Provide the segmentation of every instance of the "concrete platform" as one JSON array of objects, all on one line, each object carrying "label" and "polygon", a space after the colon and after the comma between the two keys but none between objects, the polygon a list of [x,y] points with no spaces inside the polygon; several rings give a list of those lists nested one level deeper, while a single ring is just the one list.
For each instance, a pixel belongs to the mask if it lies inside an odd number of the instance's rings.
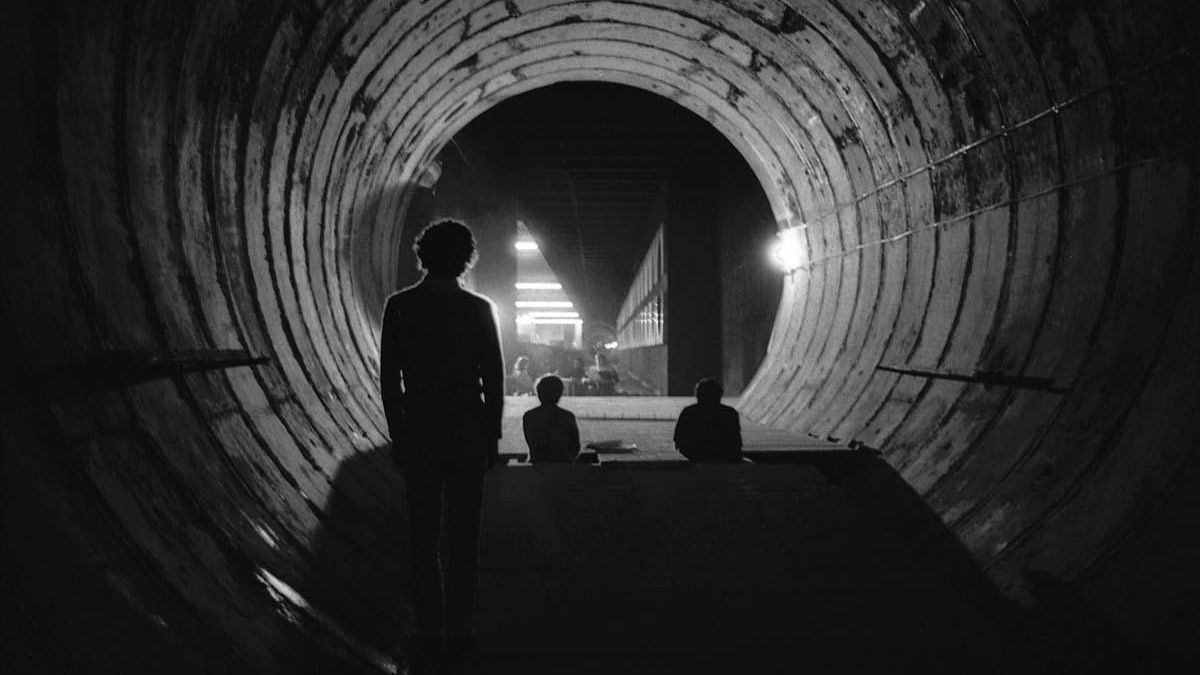
[{"label": "concrete platform", "polygon": [[[940,537],[942,524],[889,468],[876,457],[796,433],[771,429],[742,417],[745,451],[780,455],[787,464],[693,465],[675,451],[671,439],[677,414],[694,399],[678,397],[565,398],[562,405],[578,416],[582,442],[621,439],[639,446],[633,454],[600,454],[601,467],[512,465],[492,471],[488,479],[477,624],[483,653],[468,673],[614,673],[994,672],[1024,669],[1005,608],[993,603],[987,583],[953,538]],[[528,396],[507,400],[503,452],[525,454],[519,417],[538,402]],[[923,532],[924,551],[915,551],[909,538]]]},{"label": "concrete platform", "polygon": [[[511,465],[494,468],[487,477],[476,623],[482,653],[463,673],[515,675],[629,673],[982,673],[1043,672],[1029,665],[1030,646],[1052,621],[1025,631],[1021,610],[1003,601],[978,565],[915,492],[878,455],[743,421],[747,451],[776,451],[772,464],[697,465],[686,461],[669,445],[676,415],[690,398],[619,398],[565,400],[579,419],[584,441],[620,438],[640,446],[637,453],[601,457],[601,465]],[[365,528],[362,509],[344,499],[331,505],[313,555],[320,569],[335,570],[346,563],[345,538],[369,556],[378,579],[370,593],[358,598],[324,572],[296,590],[326,618],[307,623],[298,653],[306,666],[342,653],[315,672],[399,673],[401,666],[388,655],[405,651],[397,639],[411,630],[411,616],[402,609],[409,594],[406,521],[398,494],[377,517],[387,528]],[[388,464],[386,457],[358,457],[340,470],[337,494],[344,494]],[[505,449],[524,453],[519,417],[535,400],[511,398],[506,412]]]},{"label": "concrete platform", "polygon": [[1013,672],[1019,658],[1001,617],[964,595],[938,568],[925,565],[889,524],[811,466],[697,465],[682,463],[674,466],[626,464],[628,471],[569,465],[498,469],[489,476],[477,623],[484,653],[468,673],[590,673]]}]

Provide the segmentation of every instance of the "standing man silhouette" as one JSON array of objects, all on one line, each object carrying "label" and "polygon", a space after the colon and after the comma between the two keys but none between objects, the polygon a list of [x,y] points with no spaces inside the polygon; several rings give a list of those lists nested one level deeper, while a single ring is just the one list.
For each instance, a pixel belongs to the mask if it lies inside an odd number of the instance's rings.
[{"label": "standing man silhouette", "polygon": [[[478,573],[478,547],[485,471],[497,461],[503,403],[504,367],[494,306],[488,298],[462,289],[458,278],[477,260],[473,232],[461,222],[444,219],[424,229],[413,247],[426,276],[418,283],[390,296],[385,307],[381,347],[381,389],[395,460],[406,476],[417,633],[413,643],[419,661],[463,658],[473,647],[471,624]],[[444,495],[449,563],[444,587],[439,547]]]}]

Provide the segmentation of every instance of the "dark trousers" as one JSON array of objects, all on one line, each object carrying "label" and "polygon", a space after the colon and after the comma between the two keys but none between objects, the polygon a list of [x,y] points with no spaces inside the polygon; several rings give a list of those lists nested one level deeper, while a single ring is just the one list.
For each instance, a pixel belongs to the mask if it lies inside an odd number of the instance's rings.
[{"label": "dark trousers", "polygon": [[[406,469],[415,608],[418,638],[439,644],[444,638],[452,641],[469,639],[478,577],[479,544],[485,465],[480,461],[448,461],[437,458],[415,458]],[[448,562],[444,586],[441,558],[439,554],[444,497]]]}]

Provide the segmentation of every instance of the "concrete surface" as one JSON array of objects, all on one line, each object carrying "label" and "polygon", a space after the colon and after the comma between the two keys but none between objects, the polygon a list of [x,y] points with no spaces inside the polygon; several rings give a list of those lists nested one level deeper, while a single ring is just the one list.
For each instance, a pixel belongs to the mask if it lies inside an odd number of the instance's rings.
[{"label": "concrete surface", "polygon": [[489,478],[478,627],[482,643],[478,673],[743,673],[771,673],[824,672],[1010,672],[1022,663],[1024,641],[1003,624],[1004,620],[966,602],[936,573],[917,564],[902,541],[810,466],[693,466],[643,469],[627,465],[619,470],[596,467],[536,467],[500,470]]}]

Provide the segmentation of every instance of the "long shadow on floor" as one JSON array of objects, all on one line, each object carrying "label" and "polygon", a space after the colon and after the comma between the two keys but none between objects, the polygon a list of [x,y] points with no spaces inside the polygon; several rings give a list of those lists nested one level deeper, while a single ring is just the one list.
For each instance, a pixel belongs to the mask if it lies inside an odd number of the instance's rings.
[{"label": "long shadow on floor", "polygon": [[[964,601],[993,619],[1012,649],[1013,663],[1021,672],[1066,673],[1130,669],[1148,662],[1144,647],[1121,633],[1068,582],[1043,571],[1027,569],[1022,572],[1033,604],[1027,608],[1007,599],[944,522],[876,451],[863,449],[856,451],[829,453],[807,453],[788,457],[785,461],[802,461],[819,470],[833,484],[841,489],[864,515],[899,538],[914,565],[935,576]],[[779,457],[763,457],[762,461],[781,461]]]},{"label": "long shadow on floor", "polygon": [[298,673],[377,673],[394,671],[394,656],[404,651],[406,636],[412,632],[407,517],[403,508],[404,482],[390,459],[390,445],[354,455],[340,462],[325,508],[311,507],[321,524],[312,540],[310,573],[295,590],[301,599],[295,618],[298,631],[294,660],[283,670]]},{"label": "long shadow on floor", "polygon": [[[1020,616],[993,589],[955,538],[919,531],[930,526],[922,502],[906,503],[907,493],[889,495],[895,474],[874,464],[814,467],[812,462],[800,465],[621,465],[614,467],[531,467],[499,471],[491,477],[485,518],[479,626],[485,654],[475,673],[621,672],[895,672],[1014,672],[1024,665],[1014,632]],[[883,514],[854,496],[868,493],[889,502]],[[913,554],[904,537],[920,535],[925,553]]]},{"label": "long shadow on floor", "polygon": [[[1128,663],[1129,646],[1073,598],[1069,585],[1042,576],[1031,579],[1040,604],[1028,612],[1005,599],[954,535],[887,463],[869,451],[788,455],[786,464],[766,465],[780,456],[759,456],[759,463],[728,466],[678,464],[499,468],[489,473],[485,508],[478,626],[483,652],[467,673],[782,673],[786,672],[947,673],[1070,672],[1080,664]],[[312,574],[298,590],[314,609],[303,617],[296,672],[386,673],[412,624],[408,600],[407,520],[403,511],[403,483],[383,447],[343,461],[313,545]]]},{"label": "long shadow on floor", "polygon": [[677,672],[1058,673],[1082,664],[1129,663],[1132,646],[1115,635],[1092,611],[1072,600],[1068,585],[1041,578],[1031,586],[1038,604],[1030,612],[1005,598],[957,538],[904,480],[873,451],[776,453],[756,458],[765,463],[728,466],[675,465],[586,467],[531,467],[497,472],[491,480],[486,512],[480,625],[485,654],[472,673],[668,673]]}]

